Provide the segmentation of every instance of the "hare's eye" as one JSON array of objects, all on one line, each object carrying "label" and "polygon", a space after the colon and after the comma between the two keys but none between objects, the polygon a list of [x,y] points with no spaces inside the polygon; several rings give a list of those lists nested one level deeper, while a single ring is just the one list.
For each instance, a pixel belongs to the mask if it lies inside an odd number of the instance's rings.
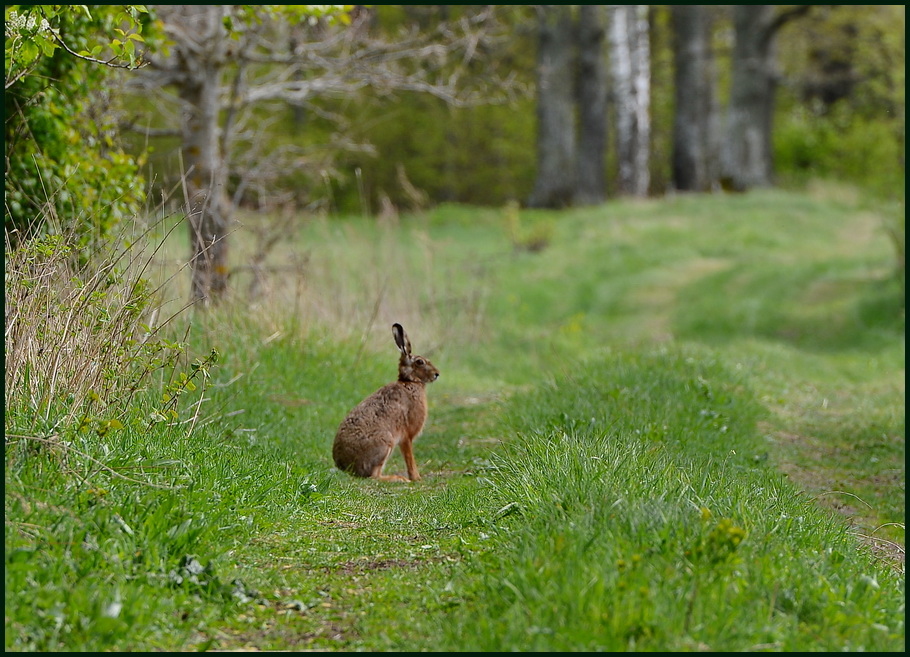
[{"label": "hare's eye", "polygon": [[419,366],[423,366],[425,365],[425,361],[423,359],[419,358],[414,362]]}]

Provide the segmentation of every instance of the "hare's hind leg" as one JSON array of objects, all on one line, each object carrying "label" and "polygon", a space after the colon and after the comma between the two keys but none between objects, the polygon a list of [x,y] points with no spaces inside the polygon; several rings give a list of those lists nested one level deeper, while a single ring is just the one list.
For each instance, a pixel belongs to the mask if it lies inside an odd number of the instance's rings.
[{"label": "hare's hind leg", "polygon": [[389,445],[385,453],[385,454],[377,464],[373,466],[369,476],[372,478],[387,481],[409,481],[406,479],[398,475],[383,475],[382,471],[386,462],[391,454],[394,447],[393,445]]}]

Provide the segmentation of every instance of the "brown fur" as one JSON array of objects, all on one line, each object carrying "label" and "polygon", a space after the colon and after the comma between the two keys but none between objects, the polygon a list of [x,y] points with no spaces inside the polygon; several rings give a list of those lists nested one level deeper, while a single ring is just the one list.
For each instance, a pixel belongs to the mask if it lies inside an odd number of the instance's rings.
[{"label": "brown fur", "polygon": [[427,417],[426,384],[438,379],[439,372],[428,360],[420,356],[412,356],[410,342],[400,324],[393,324],[393,335],[401,353],[398,380],[384,386],[358,404],[341,423],[335,437],[333,447],[333,459],[338,468],[357,476],[389,480],[408,481],[399,475],[382,475],[382,470],[395,445],[400,447],[408,472],[408,479],[412,481],[421,479],[413,454],[413,441],[420,435]]}]

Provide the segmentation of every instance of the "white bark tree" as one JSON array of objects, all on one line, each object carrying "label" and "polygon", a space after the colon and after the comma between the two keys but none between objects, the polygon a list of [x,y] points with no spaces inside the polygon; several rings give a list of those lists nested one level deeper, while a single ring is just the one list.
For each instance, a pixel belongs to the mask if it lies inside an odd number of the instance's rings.
[{"label": "white bark tree", "polygon": [[648,22],[648,5],[609,5],[608,34],[612,80],[613,104],[616,109],[616,140],[619,164],[619,189],[621,193],[637,196],[646,196],[650,185],[649,164],[650,132],[650,48]]}]

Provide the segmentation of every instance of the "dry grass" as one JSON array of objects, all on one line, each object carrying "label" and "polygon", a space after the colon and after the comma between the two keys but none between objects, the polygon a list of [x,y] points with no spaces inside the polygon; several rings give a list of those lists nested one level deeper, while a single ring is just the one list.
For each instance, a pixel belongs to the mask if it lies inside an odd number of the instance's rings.
[{"label": "dry grass", "polygon": [[[73,233],[45,235],[18,242],[16,236],[6,234],[5,338],[5,408],[27,410],[30,417],[50,427],[72,419],[90,405],[105,407],[116,404],[123,409],[144,386],[152,373],[174,362],[178,349],[175,343],[162,339],[160,330],[170,319],[158,322],[162,315],[155,302],[160,289],[153,288],[142,278],[154,254],[143,233],[129,246],[119,246],[105,252],[78,257]],[[126,239],[116,244],[131,244]]]},{"label": "dry grass", "polygon": [[[336,339],[361,342],[366,349],[387,350],[389,325],[398,321],[411,331],[427,355],[446,345],[467,343],[481,332],[490,285],[481,266],[468,270],[439,256],[448,245],[431,237],[419,224],[406,227],[367,222],[334,222],[322,217],[299,215],[292,218],[238,213],[236,225],[229,235],[231,268],[229,291],[217,313],[233,323],[252,319],[268,335],[276,337],[290,330],[305,336],[314,328],[329,331]],[[173,277],[173,273],[189,256],[185,227],[179,224],[169,235],[155,260],[152,280],[162,281],[171,276],[168,295],[172,308],[189,296],[189,272]],[[272,239],[275,230],[283,231],[281,239]]]}]

